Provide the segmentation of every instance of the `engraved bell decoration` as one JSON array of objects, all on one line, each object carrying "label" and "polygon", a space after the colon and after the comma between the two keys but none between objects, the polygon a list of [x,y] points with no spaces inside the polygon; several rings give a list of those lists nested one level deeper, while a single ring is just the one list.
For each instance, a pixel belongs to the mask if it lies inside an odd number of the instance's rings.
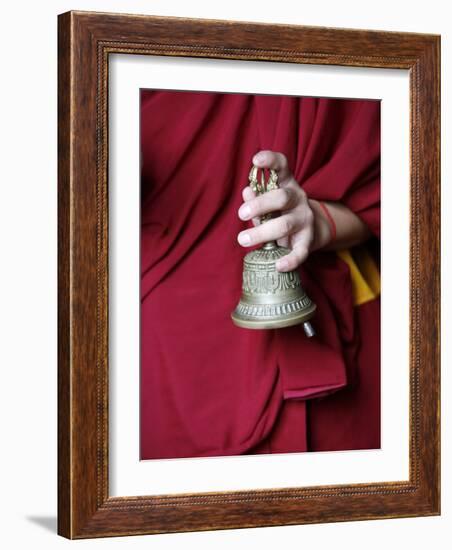
[{"label": "engraved bell decoration", "polygon": [[[290,252],[287,248],[279,246],[275,241],[271,241],[261,247],[246,254],[244,260],[241,298],[236,308],[231,314],[233,323],[240,327],[252,329],[270,329],[286,327],[302,323],[306,335],[311,338],[315,333],[309,321],[315,313],[316,306],[307,295],[302,287],[298,271],[278,272],[275,265],[277,260]],[[249,176],[250,185],[255,194],[259,195],[278,187],[278,176],[275,170],[270,170],[270,175],[266,183],[263,171],[261,171],[261,182],[257,180],[258,167],[252,166]],[[260,217],[260,223],[264,223],[271,218],[271,214]]]}]

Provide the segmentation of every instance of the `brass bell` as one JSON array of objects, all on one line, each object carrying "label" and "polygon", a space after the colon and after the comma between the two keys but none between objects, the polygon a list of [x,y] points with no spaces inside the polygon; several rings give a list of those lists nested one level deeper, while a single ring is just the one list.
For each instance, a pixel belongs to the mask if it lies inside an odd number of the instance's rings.
[{"label": "brass bell", "polygon": [[[315,313],[316,306],[307,295],[303,288],[297,271],[278,272],[275,265],[277,260],[290,252],[287,248],[279,246],[275,241],[271,241],[261,247],[246,254],[244,260],[241,298],[236,308],[231,314],[234,324],[240,327],[252,329],[270,329],[286,327],[302,323],[306,335],[311,338],[315,333],[309,321]],[[276,171],[270,170],[269,180],[265,182],[263,170],[261,174],[261,182],[257,178],[258,167],[253,166],[250,172],[249,179],[250,185],[255,194],[259,195],[278,187],[278,177]],[[265,215],[260,218],[261,224],[271,219],[271,215]]]}]

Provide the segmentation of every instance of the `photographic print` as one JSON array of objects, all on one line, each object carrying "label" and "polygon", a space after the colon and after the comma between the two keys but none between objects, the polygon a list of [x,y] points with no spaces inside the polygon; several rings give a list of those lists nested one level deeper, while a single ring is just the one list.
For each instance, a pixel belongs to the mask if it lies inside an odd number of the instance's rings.
[{"label": "photographic print", "polygon": [[141,184],[141,309],[140,460],[380,448],[380,100],[347,99],[141,89],[140,94]]}]

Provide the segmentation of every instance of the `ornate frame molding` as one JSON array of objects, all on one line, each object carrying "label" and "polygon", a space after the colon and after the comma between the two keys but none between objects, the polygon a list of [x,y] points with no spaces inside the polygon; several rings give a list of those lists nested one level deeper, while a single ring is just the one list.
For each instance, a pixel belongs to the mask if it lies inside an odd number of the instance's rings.
[{"label": "ornate frame molding", "polygon": [[[440,514],[440,376],[439,372],[440,332],[440,233],[440,37],[433,35],[205,20],[81,12],[69,12],[59,16],[58,193],[59,223],[58,266],[58,532],[65,537],[77,538],[340,521]],[[410,72],[411,143],[410,228],[410,481],[280,489],[110,498],[108,491],[108,55],[121,53],[230,59],[406,69]]]}]

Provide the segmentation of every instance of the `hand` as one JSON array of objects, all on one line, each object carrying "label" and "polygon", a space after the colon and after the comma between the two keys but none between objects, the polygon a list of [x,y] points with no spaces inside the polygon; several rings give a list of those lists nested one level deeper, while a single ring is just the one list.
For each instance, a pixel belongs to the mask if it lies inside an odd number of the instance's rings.
[{"label": "hand", "polygon": [[[306,194],[295,179],[289,169],[287,159],[282,153],[270,151],[261,151],[253,157],[253,163],[260,168],[275,169],[278,174],[280,188],[269,191],[257,197],[249,186],[244,189],[242,194],[244,201],[237,213],[242,220],[252,220],[255,227],[241,232],[238,236],[238,242],[245,247],[252,246],[274,240],[281,246],[291,248],[291,252],[276,262],[276,268],[280,271],[288,271],[296,269],[308,256],[314,242],[314,228],[315,218],[313,209]],[[260,225],[258,217],[276,211],[280,211],[281,215]]]}]

